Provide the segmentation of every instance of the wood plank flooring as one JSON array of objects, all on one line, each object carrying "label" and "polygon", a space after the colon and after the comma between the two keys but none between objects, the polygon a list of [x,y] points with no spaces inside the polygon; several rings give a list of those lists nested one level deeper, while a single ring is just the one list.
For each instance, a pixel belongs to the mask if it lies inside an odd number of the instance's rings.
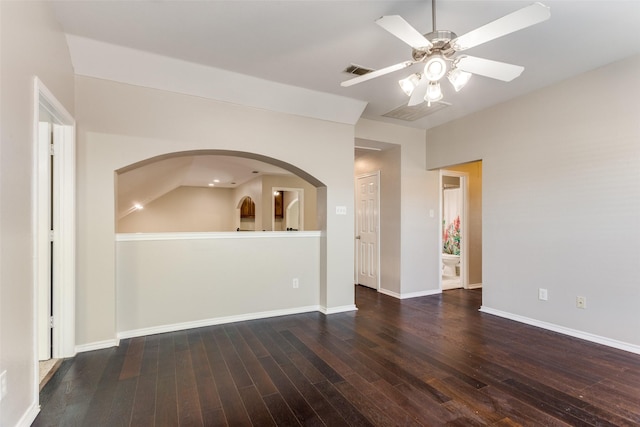
[{"label": "wood plank flooring", "polygon": [[478,312],[482,291],[451,290],[438,295],[400,301],[363,287],[356,287],[356,301],[360,311],[328,316],[312,313],[237,323],[123,340],[119,347],[80,354],[64,362],[39,395],[42,409],[33,426],[299,426],[483,426],[488,425],[503,426],[636,426],[640,425],[640,356],[575,339]]}]

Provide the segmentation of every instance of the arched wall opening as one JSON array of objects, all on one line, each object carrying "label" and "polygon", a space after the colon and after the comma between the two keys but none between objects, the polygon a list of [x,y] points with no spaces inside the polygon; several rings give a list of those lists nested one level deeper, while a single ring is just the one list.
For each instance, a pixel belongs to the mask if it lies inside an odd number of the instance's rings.
[{"label": "arched wall opening", "polygon": [[[298,188],[302,207],[295,224],[305,224],[304,229],[296,226],[296,230],[319,230],[319,218],[325,214],[317,212],[317,187],[323,187],[322,182],[291,164],[258,154],[225,150],[196,150],[164,154],[123,167],[116,171],[116,229],[118,233],[264,231],[284,230],[280,225],[287,214],[281,211],[273,212],[271,192],[281,188]],[[242,201],[248,197],[252,200],[242,211]]]},{"label": "arched wall opening", "polygon": [[[319,310],[321,306],[322,234],[319,230],[270,231],[274,189],[306,183],[304,208],[313,207],[313,225],[318,224],[321,217],[326,216],[326,201],[315,201],[317,197],[326,197],[326,191],[316,191],[323,183],[293,165],[257,154],[224,150],[198,150],[163,154],[115,170],[116,186],[115,215],[119,232],[136,223],[138,228],[117,234],[116,259],[117,328],[119,337],[126,338],[240,320]],[[176,193],[193,175],[215,176],[215,167],[208,170],[194,170],[194,164],[204,166],[203,158],[221,170],[238,157],[252,161],[241,165],[250,169],[242,176],[220,173],[216,183],[223,195],[216,200],[228,208],[227,216],[238,222],[228,221],[226,229],[213,230],[187,226],[197,223],[205,224],[190,211],[199,210],[210,213],[202,202],[202,194],[213,192],[206,182],[201,182],[199,187]],[[250,201],[254,210],[244,213],[254,221],[250,227],[240,222],[244,201]],[[162,210],[171,218],[163,223],[145,212]],[[127,199],[137,192],[142,195],[146,190],[149,200],[136,202]],[[259,165],[271,165],[288,172],[280,174]],[[137,215],[143,220],[125,222]],[[252,233],[241,233],[237,231],[259,231]]]}]

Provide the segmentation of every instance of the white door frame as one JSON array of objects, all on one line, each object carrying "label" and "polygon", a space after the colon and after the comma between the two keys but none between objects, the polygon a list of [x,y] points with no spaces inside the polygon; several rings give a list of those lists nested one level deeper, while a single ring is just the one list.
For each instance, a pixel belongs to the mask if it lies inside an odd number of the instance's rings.
[{"label": "white door frame", "polygon": [[[49,184],[50,178],[42,175],[50,173],[49,160],[50,147],[46,147],[39,136],[40,108],[44,108],[49,114],[47,121],[53,122],[54,142],[54,185],[58,200],[54,204],[53,220],[54,240],[53,258],[56,262],[53,271],[53,294],[52,307],[54,322],[52,346],[52,356],[56,358],[71,357],[75,355],[75,174],[75,121],[73,117],[39,79],[34,77],[33,120],[33,174],[32,189],[33,207],[32,211],[33,245],[34,249],[33,266],[34,354],[35,372],[38,373],[38,325],[41,320],[38,308],[39,304],[39,290],[44,282],[50,282],[49,260],[41,258],[47,254],[50,245],[48,201],[51,191]],[[37,398],[39,391],[38,374],[34,379],[34,392]]]},{"label": "white door frame", "polygon": [[[444,200],[443,202],[443,176],[460,177],[460,188],[462,191],[462,200],[463,200],[461,225],[462,229],[461,238],[460,274],[462,287],[468,289],[468,237],[468,173],[450,170],[441,169],[439,176],[439,231],[439,266],[442,267],[442,258],[443,236],[442,229]],[[439,274],[439,288],[442,292],[442,274]]]},{"label": "white door frame", "polygon": [[[376,227],[376,258],[377,270],[376,289],[380,292],[381,284],[381,277],[380,254],[381,250],[380,245],[380,202],[381,204],[380,195],[380,170],[363,174],[356,176],[354,186],[355,194],[354,198],[355,206],[355,231],[357,235],[359,229],[358,200],[357,201],[358,193],[358,187],[357,183],[359,179],[375,176],[376,180],[377,202],[376,208],[378,213]],[[359,279],[359,243],[357,237],[354,235],[355,260],[354,283],[358,285]]]}]

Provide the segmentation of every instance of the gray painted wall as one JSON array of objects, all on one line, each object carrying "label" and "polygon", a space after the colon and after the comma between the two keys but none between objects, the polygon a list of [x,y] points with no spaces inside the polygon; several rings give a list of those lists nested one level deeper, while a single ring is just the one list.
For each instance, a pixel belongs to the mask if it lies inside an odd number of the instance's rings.
[{"label": "gray painted wall", "polygon": [[8,395],[0,401],[0,426],[14,426],[21,420],[26,421],[37,412],[37,397],[34,352],[34,282],[33,265],[34,253],[32,220],[33,216],[33,160],[34,76],[38,77],[70,114],[74,113],[73,71],[65,38],[47,3],[38,1],[0,1],[0,63],[2,67],[1,78],[0,143],[0,254],[0,372],[6,371]]},{"label": "gray painted wall", "polygon": [[[478,159],[483,159],[483,305],[491,309],[636,346],[640,346],[640,268],[640,131],[640,56],[635,56],[431,130],[427,136],[427,165],[431,169]],[[548,289],[549,301],[538,301],[537,294],[540,287]],[[576,309],[576,296],[587,297],[587,309]],[[594,88],[604,85],[606,89],[595,93]]]}]

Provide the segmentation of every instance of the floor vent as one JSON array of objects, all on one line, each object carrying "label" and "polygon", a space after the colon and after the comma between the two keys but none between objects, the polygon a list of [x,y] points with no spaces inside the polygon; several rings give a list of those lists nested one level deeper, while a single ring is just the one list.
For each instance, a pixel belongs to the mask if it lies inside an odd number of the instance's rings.
[{"label": "floor vent", "polygon": [[427,102],[424,102],[415,106],[411,106],[403,105],[381,116],[406,121],[414,121],[443,109],[452,105],[447,102],[439,101],[431,104],[430,108]]},{"label": "floor vent", "polygon": [[343,70],[343,72],[359,76],[367,74],[375,70],[368,68],[360,66],[355,64],[351,64]]}]

